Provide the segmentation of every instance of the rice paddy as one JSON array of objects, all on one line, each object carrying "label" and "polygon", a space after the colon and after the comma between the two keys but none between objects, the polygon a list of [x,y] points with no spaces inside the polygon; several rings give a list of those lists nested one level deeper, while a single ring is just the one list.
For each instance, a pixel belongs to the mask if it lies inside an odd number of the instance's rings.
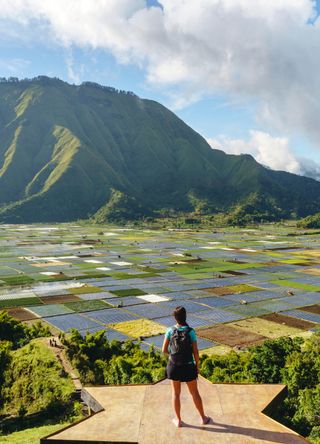
[{"label": "rice paddy", "polygon": [[213,231],[172,230],[155,230],[97,226],[82,224],[54,224],[50,225],[0,225],[0,309],[5,309],[16,318],[26,322],[40,319],[53,328],[68,333],[73,327],[82,332],[104,330],[110,340],[142,339],[141,346],[160,348],[165,330],[173,324],[172,310],[179,304],[187,308],[189,324],[198,331],[199,347],[203,353],[222,353],[232,347],[244,348],[269,338],[307,334],[320,325],[320,236],[311,232],[306,237],[291,227],[270,225],[247,229],[217,229]]}]

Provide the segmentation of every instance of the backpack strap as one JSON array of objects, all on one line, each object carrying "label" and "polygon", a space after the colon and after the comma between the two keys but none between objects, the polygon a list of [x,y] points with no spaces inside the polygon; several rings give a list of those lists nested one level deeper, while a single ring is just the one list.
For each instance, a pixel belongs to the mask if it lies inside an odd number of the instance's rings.
[{"label": "backpack strap", "polygon": [[[173,326],[171,327],[172,335],[175,331],[179,331],[179,328],[175,326]],[[188,325],[186,325],[187,327],[187,333],[189,333],[194,330],[193,328]]]},{"label": "backpack strap", "polygon": [[[175,326],[172,326],[171,329],[172,335],[175,331],[179,331],[179,328]],[[189,333],[194,330],[193,328],[188,325],[186,325],[187,327],[186,332]]]},{"label": "backpack strap", "polygon": [[171,329],[171,335],[174,334],[175,331],[178,331],[178,328],[176,326],[172,326]]}]

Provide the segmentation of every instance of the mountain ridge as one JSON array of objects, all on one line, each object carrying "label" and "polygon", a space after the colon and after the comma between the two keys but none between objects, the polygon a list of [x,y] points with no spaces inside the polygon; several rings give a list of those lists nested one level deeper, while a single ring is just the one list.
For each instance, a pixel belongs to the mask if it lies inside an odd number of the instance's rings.
[{"label": "mountain ridge", "polygon": [[152,100],[142,99],[131,92],[120,91],[89,82],[78,85],[71,85],[59,79],[40,76],[34,79],[20,81],[14,78],[8,81],[0,78],[0,222],[68,221],[88,218],[109,203],[108,212],[114,207],[114,191],[127,198],[115,199],[119,203],[136,201],[139,215],[170,209],[191,213],[199,202],[213,211],[226,211],[234,206],[244,203],[253,193],[270,199],[283,210],[281,214],[284,218],[294,214],[301,216],[315,213],[320,203],[320,183],[313,179],[268,169],[257,163],[251,155],[229,155],[220,150],[212,149],[204,138],[162,105]]}]

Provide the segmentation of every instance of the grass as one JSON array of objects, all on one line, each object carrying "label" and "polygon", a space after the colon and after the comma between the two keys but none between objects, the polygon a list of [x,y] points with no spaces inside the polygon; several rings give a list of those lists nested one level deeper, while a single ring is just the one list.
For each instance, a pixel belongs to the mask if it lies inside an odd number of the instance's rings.
[{"label": "grass", "polygon": [[302,332],[291,334],[293,335],[288,335],[292,338],[298,337],[302,337],[302,338],[306,339],[310,337],[314,334],[312,331],[302,331]]},{"label": "grass", "polygon": [[124,279],[147,278],[160,276],[158,274],[149,272],[145,272],[136,274],[130,274],[123,272],[117,272],[112,274],[112,277],[114,277],[118,279]]},{"label": "grass", "polygon": [[101,300],[91,300],[93,301],[88,301],[70,302],[63,304],[68,308],[69,308],[74,311],[78,312],[82,312],[94,310],[105,309],[109,307],[111,307],[111,305]]},{"label": "grass", "polygon": [[228,286],[228,288],[234,293],[243,293],[256,291],[260,291],[261,289],[261,288],[246,284],[238,284],[240,285]]},{"label": "grass", "polygon": [[[159,272],[164,273],[162,272],[167,272],[170,271],[166,268],[160,268],[162,269],[155,268],[148,266],[140,266],[139,268],[145,273],[151,274],[150,273],[157,275]],[[141,260],[141,258],[137,259],[140,260]]]},{"label": "grass", "polygon": [[134,296],[139,296],[146,295],[147,293],[139,289],[126,289],[122,290],[111,290],[110,293],[112,293],[119,297]]},{"label": "grass", "polygon": [[20,276],[1,277],[1,280],[5,282],[8,285],[22,285],[29,284],[35,281],[34,280],[34,279],[26,275],[18,275]]},{"label": "grass", "polygon": [[[230,262],[222,262],[219,264],[215,264],[211,266],[205,261],[202,265],[200,261],[198,265],[192,264],[188,265],[184,264],[181,264],[170,266],[171,269],[179,273],[184,274],[188,274],[192,273],[196,271],[200,276],[204,275],[201,273],[208,273],[212,274],[214,272],[222,272],[227,269],[230,269],[230,263],[232,263],[232,270],[240,270],[248,268],[258,268],[264,265],[260,263],[254,263],[250,262],[246,263],[238,263],[228,261]],[[178,257],[175,262],[183,261],[183,258]]]},{"label": "grass", "polygon": [[[210,287],[206,288],[206,292],[207,291],[214,294],[222,296],[223,295],[234,294],[238,294],[250,292],[259,291],[262,289],[260,288],[246,284],[238,284],[240,285],[228,286],[224,286]],[[213,283],[215,284],[219,284],[223,285],[223,279],[220,280],[215,282]]]},{"label": "grass", "polygon": [[274,280],[270,282],[272,283],[281,286],[290,287],[312,292],[312,291],[316,291],[320,292],[320,286],[313,285],[296,282],[283,279],[279,279],[281,280]]},{"label": "grass", "polygon": [[296,335],[303,333],[304,331],[296,328],[259,318],[251,318],[228,324],[238,329],[242,329],[248,331],[264,336],[271,339],[275,339],[283,336]]},{"label": "grass", "polygon": [[0,300],[0,308],[6,308],[20,306],[40,305],[42,304],[41,300],[39,298],[35,297],[32,297],[28,298],[20,298],[14,299]]},{"label": "grass", "polygon": [[80,275],[75,278],[78,279],[82,279],[90,277],[91,278],[99,278],[110,277],[110,274],[105,273],[101,273],[89,271],[86,270],[84,271],[85,275]]},{"label": "grass", "polygon": [[145,319],[139,319],[137,320],[129,321],[116,324],[111,327],[118,331],[134,338],[154,336],[156,335],[165,333],[166,329],[165,327],[153,321]]},{"label": "grass", "polygon": [[231,312],[239,314],[244,315],[249,318],[249,317],[258,316],[270,313],[271,310],[264,309],[263,307],[257,306],[253,303],[248,303],[250,304],[237,305],[239,306],[226,307],[226,311],[231,311]]},{"label": "grass", "polygon": [[69,423],[60,423],[58,424],[50,425],[46,425],[39,427],[30,428],[17,432],[15,432],[5,436],[0,436],[0,442],[4,444],[35,444],[39,442],[40,438],[51,434],[58,431],[63,428],[69,425]]},{"label": "grass", "polygon": [[224,355],[229,353],[232,349],[232,348],[226,345],[220,345],[216,346],[201,350],[199,353],[201,354],[199,355],[206,355],[210,356],[215,355]]},{"label": "grass", "polygon": [[69,292],[75,294],[80,294],[95,293],[102,292],[101,288],[89,285],[85,285],[81,287],[71,288],[68,289]]}]

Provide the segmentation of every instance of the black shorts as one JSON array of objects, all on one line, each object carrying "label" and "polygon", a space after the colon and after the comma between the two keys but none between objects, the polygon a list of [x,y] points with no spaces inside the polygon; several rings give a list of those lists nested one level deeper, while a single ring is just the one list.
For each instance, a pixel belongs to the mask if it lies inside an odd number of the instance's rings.
[{"label": "black shorts", "polygon": [[193,380],[197,378],[198,374],[196,365],[194,363],[179,365],[180,366],[173,364],[169,359],[169,361],[166,368],[166,376],[168,379],[183,382],[188,382]]}]

